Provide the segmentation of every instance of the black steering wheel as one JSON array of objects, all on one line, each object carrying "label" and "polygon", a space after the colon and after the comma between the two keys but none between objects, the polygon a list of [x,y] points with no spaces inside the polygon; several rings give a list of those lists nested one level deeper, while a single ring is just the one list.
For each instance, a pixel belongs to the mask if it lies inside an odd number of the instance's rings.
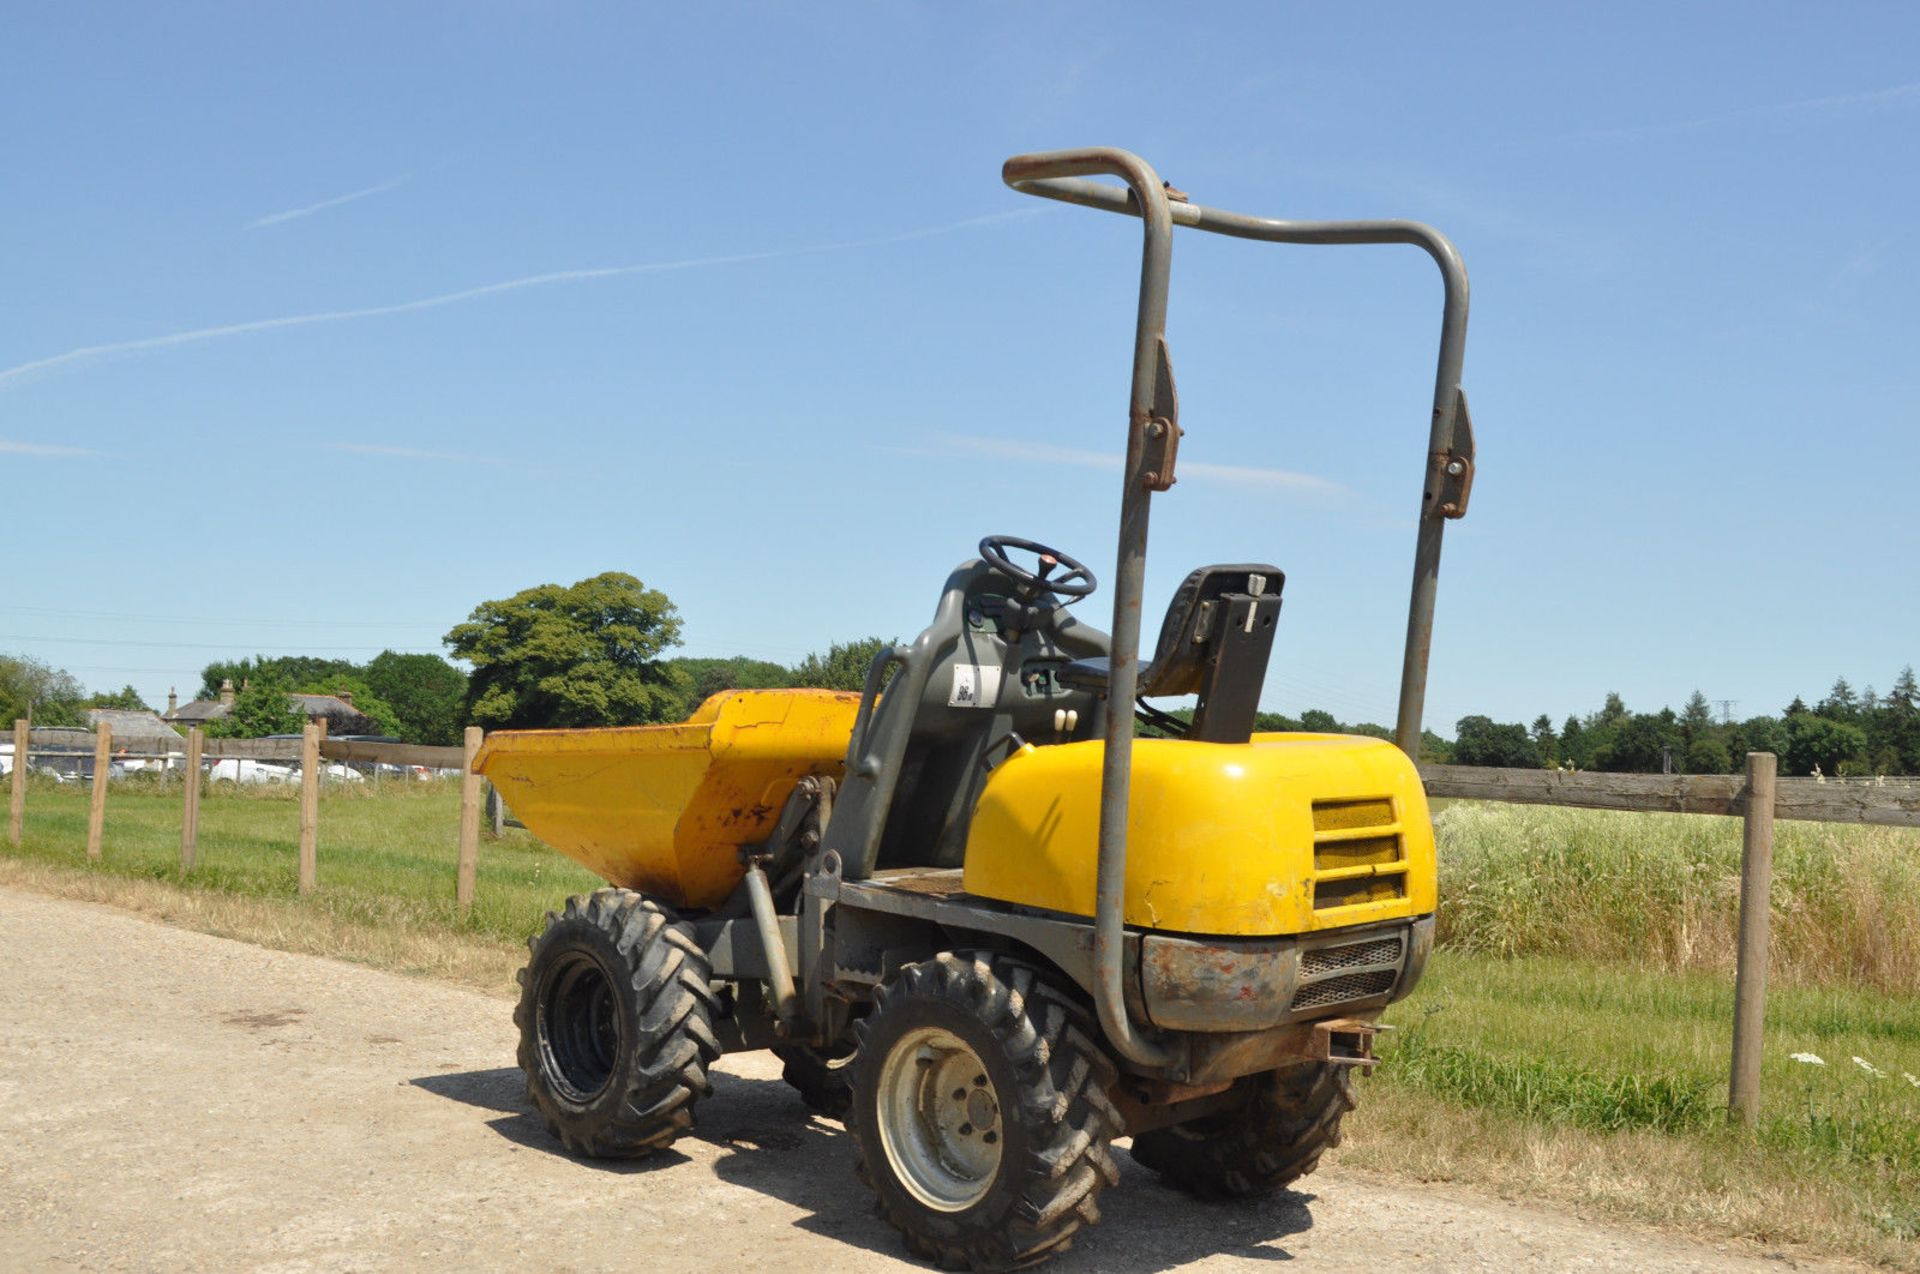
[{"label": "black steering wheel", "polygon": [[[1097,580],[1089,569],[1077,560],[1055,549],[1024,538],[1002,535],[989,535],[979,542],[979,553],[986,562],[1025,588],[1031,597],[1050,592],[1065,600],[1067,605],[1090,595],[1097,589]],[[1039,571],[1031,571],[1014,564],[1007,556],[1007,549],[1017,549],[1032,553],[1038,558]],[[1048,578],[1056,567],[1065,569],[1063,575]]]}]

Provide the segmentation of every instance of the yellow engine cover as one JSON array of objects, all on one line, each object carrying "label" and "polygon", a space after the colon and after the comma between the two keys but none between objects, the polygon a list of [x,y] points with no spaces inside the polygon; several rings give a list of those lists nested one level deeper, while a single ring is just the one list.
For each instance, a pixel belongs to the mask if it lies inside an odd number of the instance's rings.
[{"label": "yellow engine cover", "polygon": [[[1379,738],[1319,734],[1263,734],[1242,745],[1142,738],[1133,747],[1124,919],[1127,925],[1185,933],[1228,936],[1285,935],[1430,914],[1436,902],[1435,845],[1427,800],[1416,768],[1400,750]],[[989,777],[970,827],[963,887],[978,896],[1080,916],[1093,915],[1103,743],[1090,741],[1020,750]]]}]

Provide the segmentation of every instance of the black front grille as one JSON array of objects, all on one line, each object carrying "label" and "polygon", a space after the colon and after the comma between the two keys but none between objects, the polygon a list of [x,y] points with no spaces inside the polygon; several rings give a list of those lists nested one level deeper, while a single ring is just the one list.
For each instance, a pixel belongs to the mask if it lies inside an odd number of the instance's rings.
[{"label": "black front grille", "polygon": [[1398,969],[1379,969],[1370,971],[1343,975],[1308,984],[1300,988],[1294,998],[1291,1007],[1295,1010],[1317,1008],[1349,1001],[1365,999],[1390,991],[1398,975]]},{"label": "black front grille", "polygon": [[1319,948],[1306,952],[1302,959],[1302,974],[1308,976],[1329,973],[1345,969],[1357,969],[1371,966],[1388,965],[1399,966],[1402,951],[1400,938],[1396,936],[1386,938]]}]

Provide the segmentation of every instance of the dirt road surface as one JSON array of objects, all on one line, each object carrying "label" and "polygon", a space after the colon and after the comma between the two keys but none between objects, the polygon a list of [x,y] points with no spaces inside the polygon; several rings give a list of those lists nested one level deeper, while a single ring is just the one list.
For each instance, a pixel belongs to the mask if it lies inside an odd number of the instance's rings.
[{"label": "dirt road surface", "polygon": [[[838,1125],[810,1117],[763,1054],[727,1059],[695,1136],[645,1164],[603,1165],[564,1156],[525,1104],[507,1003],[471,991],[178,930],[108,909],[0,889],[0,1270],[395,1270],[915,1270],[851,1173],[851,1151]],[[1125,1180],[1102,1198],[1106,1219],[1050,1271],[1264,1270],[1283,1260],[1300,1269],[1555,1270],[1782,1270],[1782,1263],[1470,1194],[1326,1169],[1303,1182],[1304,1190],[1255,1205],[1199,1204],[1166,1188],[1124,1156]]]}]

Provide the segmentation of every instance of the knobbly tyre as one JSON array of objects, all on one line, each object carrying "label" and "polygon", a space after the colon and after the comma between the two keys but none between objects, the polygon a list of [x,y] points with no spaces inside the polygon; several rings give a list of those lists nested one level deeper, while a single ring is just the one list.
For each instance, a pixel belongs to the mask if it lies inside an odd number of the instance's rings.
[{"label": "knobbly tyre", "polygon": [[[1094,572],[1063,552],[1011,536],[991,535],[943,583],[932,621],[914,642],[880,652],[859,695],[804,690],[723,692],[677,726],[495,733],[478,763],[533,832],[611,883],[567,904],[532,942],[516,1017],[530,1098],[569,1151],[602,1158],[649,1155],[687,1132],[723,1053],[771,1048],[807,1104],[847,1124],[860,1175],[914,1252],[943,1266],[992,1269],[1029,1265],[1065,1249],[1118,1177],[1111,1141],[1131,1135],[1133,1158],[1195,1195],[1251,1199],[1296,1181],[1337,1141],[1383,1008],[1413,989],[1431,949],[1436,887],[1432,822],[1415,765],[1443,526],[1464,513],[1473,473],[1472,432],[1460,383],[1469,290],[1457,252],[1433,229],[1408,221],[1304,222],[1253,218],[1191,203],[1130,152],[1094,149],[1014,157],[1002,174],[1014,191],[1141,218],[1145,229],[1110,633],[1078,620],[1070,608],[1096,592]],[[1181,429],[1164,324],[1174,226],[1273,243],[1412,243],[1438,263],[1446,290],[1395,739],[1252,732],[1285,578],[1267,563],[1202,566],[1180,584],[1146,660],[1139,634],[1149,501],[1174,483]],[[1197,696],[1190,723],[1151,705],[1170,696]],[[1135,739],[1136,717],[1164,736]]]}]

